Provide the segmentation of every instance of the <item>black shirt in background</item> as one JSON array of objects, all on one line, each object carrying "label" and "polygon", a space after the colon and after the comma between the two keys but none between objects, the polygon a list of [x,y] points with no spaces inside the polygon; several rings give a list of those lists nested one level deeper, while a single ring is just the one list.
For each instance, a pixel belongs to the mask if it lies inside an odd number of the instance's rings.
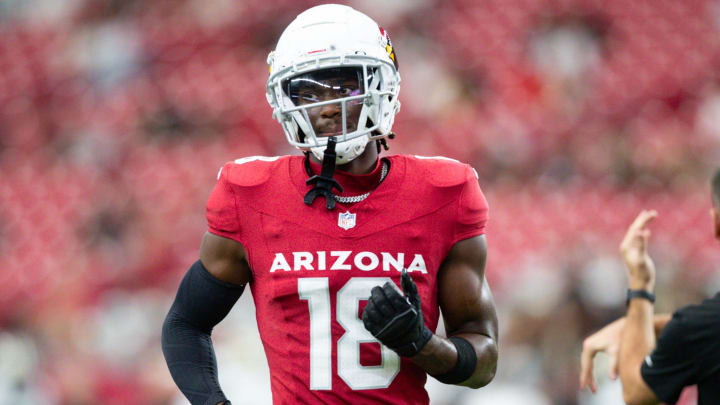
[{"label": "black shirt in background", "polygon": [[720,292],[712,298],[705,300],[702,304],[689,306],[676,311],[659,336],[656,347],[642,364],[641,373],[644,380],[661,401],[670,404],[676,403],[684,387],[697,384],[698,388],[698,405],[720,405]]}]

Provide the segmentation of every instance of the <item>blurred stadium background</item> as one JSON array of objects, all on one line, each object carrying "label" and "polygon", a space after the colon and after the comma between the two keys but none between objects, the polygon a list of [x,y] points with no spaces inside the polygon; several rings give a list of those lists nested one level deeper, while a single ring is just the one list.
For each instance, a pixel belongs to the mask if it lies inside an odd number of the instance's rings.
[{"label": "blurred stadium background", "polygon": [[[495,293],[501,321],[501,359],[497,378],[489,387],[474,391],[428,382],[434,404],[619,405],[620,383],[607,381],[600,361],[601,392],[595,396],[578,392],[579,353],[583,336],[624,313],[625,275],[616,249],[627,225],[641,208],[656,208],[660,215],[653,227],[652,251],[659,268],[659,311],[694,302],[720,289],[720,251],[710,232],[708,179],[720,153],[720,0],[492,0],[370,0],[346,2],[374,18],[391,33],[401,63],[403,108],[397,120],[390,152],[448,156],[473,164],[490,204],[488,276]],[[304,0],[4,0],[0,2],[0,404],[184,404],[163,362],[159,344],[160,326],[182,274],[196,258],[205,223],[203,206],[222,163],[242,156],[297,153],[289,147],[265,100],[266,58],[280,33],[298,12],[319,2]],[[256,330],[249,290],[233,312],[214,332],[224,388],[236,404],[269,403],[268,371]],[[691,388],[682,403],[694,404]]]}]

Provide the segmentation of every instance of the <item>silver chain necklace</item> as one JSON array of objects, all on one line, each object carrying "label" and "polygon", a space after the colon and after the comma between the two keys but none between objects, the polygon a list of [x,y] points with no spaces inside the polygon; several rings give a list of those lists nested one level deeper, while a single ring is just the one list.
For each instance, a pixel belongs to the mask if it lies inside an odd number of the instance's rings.
[{"label": "silver chain necklace", "polygon": [[[356,196],[348,196],[346,197],[333,194],[335,201],[346,204],[349,203],[355,203],[360,202],[364,200],[371,194],[372,190],[364,194]],[[382,166],[381,177],[379,183],[381,183],[385,178],[388,172],[388,164],[384,161],[382,161]]]}]

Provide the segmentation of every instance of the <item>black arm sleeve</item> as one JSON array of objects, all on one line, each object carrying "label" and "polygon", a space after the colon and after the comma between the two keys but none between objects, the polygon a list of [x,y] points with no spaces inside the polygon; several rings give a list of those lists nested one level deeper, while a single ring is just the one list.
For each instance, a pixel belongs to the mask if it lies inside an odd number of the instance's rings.
[{"label": "black arm sleeve", "polygon": [[162,330],[162,349],[170,372],[176,384],[192,405],[214,405],[227,399],[219,386],[216,359],[210,335],[214,326],[224,318],[241,295],[245,287],[224,282],[212,277],[198,259],[191,267],[183,278],[174,301],[164,322]]}]

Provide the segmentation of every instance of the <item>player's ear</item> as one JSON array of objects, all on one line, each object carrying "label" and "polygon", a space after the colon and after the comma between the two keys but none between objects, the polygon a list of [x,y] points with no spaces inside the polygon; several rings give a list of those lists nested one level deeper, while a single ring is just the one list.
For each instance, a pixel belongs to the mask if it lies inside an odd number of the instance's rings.
[{"label": "player's ear", "polygon": [[711,214],[713,223],[714,234],[716,238],[716,239],[720,240],[720,216],[717,209],[713,207],[711,210]]}]

